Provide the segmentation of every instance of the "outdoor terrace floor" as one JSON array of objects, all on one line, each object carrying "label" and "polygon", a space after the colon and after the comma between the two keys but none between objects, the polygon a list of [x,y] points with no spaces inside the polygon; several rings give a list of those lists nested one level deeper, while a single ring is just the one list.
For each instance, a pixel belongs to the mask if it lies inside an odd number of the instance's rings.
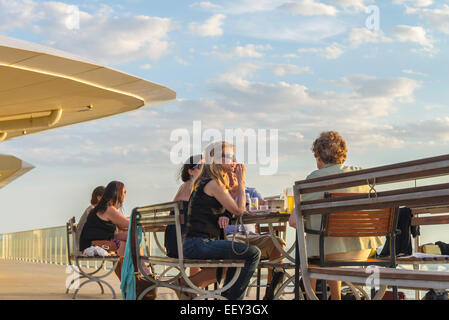
[{"label": "outdoor terrace floor", "polygon": [[[71,275],[66,272],[66,266],[54,265],[6,260],[0,260],[0,300],[71,300],[74,290],[71,290],[69,294],[65,294],[66,288],[66,279]],[[114,298],[109,289],[105,287],[105,295],[100,295],[101,291],[98,285],[94,283],[90,283],[81,288],[77,296],[77,300],[106,300]],[[116,291],[117,299],[121,299],[120,282],[114,273],[105,278]],[[177,299],[176,295],[172,290],[166,289],[159,290],[159,299],[168,300]]]},{"label": "outdoor terrace floor", "polygon": [[[72,289],[69,294],[65,294],[66,288],[66,281],[70,274],[66,272],[66,266],[35,263],[7,260],[0,260],[0,300],[71,300],[74,290]],[[105,286],[105,295],[100,295],[101,291],[98,285],[94,283],[90,283],[81,288],[77,296],[77,300],[107,300],[114,299],[109,289]],[[163,288],[158,290],[158,299],[163,300],[174,300],[178,298],[172,289]],[[120,283],[114,272],[105,279],[113,287],[117,295],[117,299],[121,300]],[[255,289],[250,292],[250,296],[245,298],[251,300],[255,299]]]}]

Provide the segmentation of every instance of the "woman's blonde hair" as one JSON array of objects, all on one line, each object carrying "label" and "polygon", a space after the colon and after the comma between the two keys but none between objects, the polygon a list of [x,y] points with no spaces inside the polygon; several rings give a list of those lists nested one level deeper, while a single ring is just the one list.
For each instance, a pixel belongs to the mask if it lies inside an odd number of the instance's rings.
[{"label": "woman's blonde hair", "polygon": [[319,158],[323,163],[328,164],[343,164],[346,160],[347,153],[347,149],[345,141],[337,132],[333,131],[327,131],[321,133],[319,137],[314,141],[312,148],[315,158]]},{"label": "woman's blonde hair", "polygon": [[192,189],[193,191],[196,190],[201,182],[206,179],[212,179],[218,182],[219,185],[223,185],[226,189],[231,190],[229,178],[226,172],[224,171],[222,163],[223,160],[222,155],[225,155],[225,149],[230,148],[235,152],[235,146],[225,141],[213,143],[207,146],[204,153],[204,158],[205,162],[202,167],[201,171],[199,175],[194,181]]}]

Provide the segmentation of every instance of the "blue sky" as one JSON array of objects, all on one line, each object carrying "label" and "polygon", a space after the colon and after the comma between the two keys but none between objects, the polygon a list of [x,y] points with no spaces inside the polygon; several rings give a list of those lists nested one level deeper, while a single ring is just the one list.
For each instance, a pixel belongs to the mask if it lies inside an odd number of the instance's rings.
[{"label": "blue sky", "polygon": [[[55,2],[32,0],[0,0],[0,34],[61,49],[128,73],[162,84],[176,91],[178,99],[166,105],[42,133],[5,142],[0,145],[0,153],[16,155],[36,166],[34,170],[0,191],[4,220],[0,226],[0,233],[63,225],[70,216],[79,217],[87,205],[91,189],[115,179],[123,180],[128,190],[124,214],[129,214],[132,207],[171,200],[179,185],[175,175],[179,166],[171,163],[169,153],[174,144],[169,134],[180,127],[192,131],[193,120],[201,120],[203,128],[227,129],[232,128],[279,129],[279,170],[274,176],[259,176],[257,164],[248,167],[248,185],[256,186],[263,195],[274,195],[315,169],[310,146],[322,130],[338,130],[347,141],[349,150],[347,164],[369,167],[448,153],[449,132],[448,99],[449,1],[417,0],[372,1],[368,0],[315,0],[139,1],[77,1]],[[80,11],[80,28],[72,30],[65,26],[69,5],[76,5]],[[368,5],[379,8],[380,25],[378,30],[366,27]]]}]

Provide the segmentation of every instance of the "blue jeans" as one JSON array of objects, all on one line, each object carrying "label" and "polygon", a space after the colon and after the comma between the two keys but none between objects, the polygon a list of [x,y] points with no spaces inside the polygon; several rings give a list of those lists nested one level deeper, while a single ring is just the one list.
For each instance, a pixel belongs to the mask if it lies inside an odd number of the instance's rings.
[{"label": "blue jeans", "polygon": [[[247,251],[241,255],[236,254],[232,249],[232,241],[224,240],[211,240],[203,238],[185,238],[183,242],[183,252],[186,259],[218,259],[241,260],[245,260],[244,266],[241,270],[239,277],[233,286],[222,294],[225,297],[230,300],[242,300],[246,289],[249,284],[250,280],[258,265],[261,253],[257,247],[250,245]],[[224,284],[229,283],[235,273],[236,268],[228,268]],[[234,248],[238,253],[247,250],[247,244],[234,242]]]}]

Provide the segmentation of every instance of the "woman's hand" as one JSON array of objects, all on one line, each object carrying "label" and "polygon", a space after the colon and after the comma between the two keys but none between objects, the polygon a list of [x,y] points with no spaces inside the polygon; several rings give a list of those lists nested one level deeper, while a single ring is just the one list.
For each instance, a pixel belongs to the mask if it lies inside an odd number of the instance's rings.
[{"label": "woman's hand", "polygon": [[221,229],[226,229],[224,228],[228,227],[229,223],[229,218],[224,216],[220,216],[218,220],[218,224]]},{"label": "woman's hand", "polygon": [[246,169],[244,165],[242,164],[237,164],[235,170],[235,174],[238,181],[240,185],[245,182],[246,178]]}]

